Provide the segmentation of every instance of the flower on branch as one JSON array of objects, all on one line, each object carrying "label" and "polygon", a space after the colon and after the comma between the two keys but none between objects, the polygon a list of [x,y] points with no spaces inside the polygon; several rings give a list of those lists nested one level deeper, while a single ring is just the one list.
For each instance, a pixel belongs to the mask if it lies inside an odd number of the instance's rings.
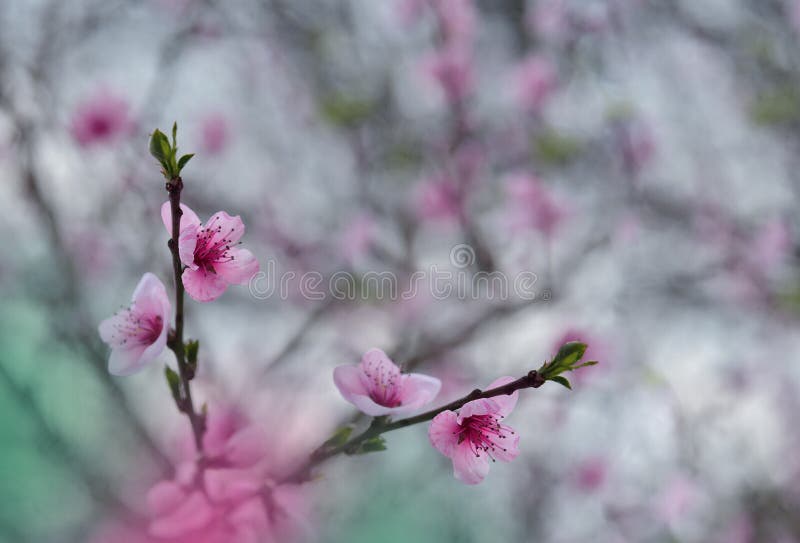
[{"label": "flower on branch", "polygon": [[145,365],[153,360],[164,350],[167,341],[168,323],[171,317],[171,306],[164,284],[153,273],[145,273],[134,291],[131,305],[105,320],[99,326],[99,333],[102,340],[110,346],[112,350],[109,360],[109,373],[122,376],[132,374],[142,369]]},{"label": "flower on branch", "polygon": [[[449,410],[441,412],[433,419],[429,428],[429,437],[432,445],[440,452],[452,460],[454,475],[461,482],[472,485],[480,483],[488,473],[491,462],[498,460],[509,462],[519,455],[518,445],[519,437],[512,428],[500,422],[512,411],[517,402],[519,394],[516,390],[511,394],[473,400],[462,406],[457,412]],[[502,377],[489,385],[488,389],[496,388],[514,381],[513,377]]]},{"label": "flower on branch", "polygon": [[369,416],[405,416],[417,411],[435,398],[441,387],[441,380],[422,374],[402,374],[397,365],[380,349],[372,349],[364,354],[359,365],[343,365],[334,369],[334,382],[344,398]]},{"label": "flower on branch", "polygon": [[[246,284],[259,269],[258,261],[250,251],[237,246],[246,229],[239,215],[232,217],[223,211],[217,212],[203,225],[195,212],[181,203],[182,212],[178,245],[181,262],[186,268],[182,275],[183,284],[188,294],[194,299],[201,302],[208,302],[216,299],[232,284]],[[161,211],[161,216],[168,233],[172,234],[171,210],[169,202],[164,202]]]}]

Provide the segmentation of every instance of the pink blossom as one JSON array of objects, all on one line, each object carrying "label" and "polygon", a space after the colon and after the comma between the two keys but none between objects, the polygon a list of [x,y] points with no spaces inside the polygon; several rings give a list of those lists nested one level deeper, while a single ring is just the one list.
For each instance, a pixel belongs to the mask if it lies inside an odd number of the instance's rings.
[{"label": "pink blossom", "polygon": [[440,87],[447,102],[451,104],[461,102],[473,91],[473,71],[471,55],[462,48],[444,48],[431,53],[422,60],[422,71]]},{"label": "pink blossom", "polygon": [[778,219],[769,221],[759,228],[752,241],[747,256],[752,267],[768,273],[778,267],[785,261],[791,250],[792,246],[791,232],[785,221]]},{"label": "pink blossom", "polygon": [[[513,394],[475,400],[467,403],[459,409],[458,413],[448,410],[436,415],[429,428],[429,437],[432,444],[438,451],[452,460],[455,478],[467,484],[479,484],[488,473],[491,461],[500,460],[508,463],[519,455],[518,445],[519,437],[512,428],[499,422],[513,410],[518,398],[518,391]],[[513,377],[502,377],[489,385],[488,389],[499,387],[513,381]]]},{"label": "pink blossom", "polygon": [[109,360],[109,372],[113,374],[123,376],[135,373],[157,357],[165,348],[167,339],[168,323],[171,317],[171,306],[165,287],[157,277],[151,273],[145,273],[134,291],[131,305],[100,323],[99,332],[102,340],[112,348]]},{"label": "pink blossom", "polygon": [[443,42],[450,47],[467,47],[471,45],[474,39],[476,24],[476,11],[472,0],[431,0],[431,5],[436,15]]},{"label": "pink blossom", "polygon": [[101,143],[109,143],[132,130],[133,124],[129,116],[129,105],[124,99],[113,94],[108,91],[100,91],[78,105],[72,117],[70,131],[74,139],[82,146],[86,147]]},{"label": "pink blossom", "polygon": [[592,457],[581,462],[577,467],[575,474],[575,483],[578,489],[586,493],[590,493],[595,491],[602,487],[605,482],[607,477],[608,467],[607,462],[602,457]]},{"label": "pink blossom", "polygon": [[377,225],[373,217],[367,214],[361,214],[355,215],[345,227],[342,235],[341,244],[341,248],[343,255],[348,262],[353,263],[368,252],[372,244],[375,237]]},{"label": "pink blossom", "polygon": [[418,186],[416,194],[417,213],[422,220],[457,220],[463,212],[462,194],[457,185],[448,178],[437,176],[424,181]]},{"label": "pink blossom", "polygon": [[553,64],[546,58],[540,55],[530,55],[516,68],[514,76],[517,102],[522,109],[529,113],[539,113],[547,100],[557,88],[557,73]]},{"label": "pink blossom", "polygon": [[656,149],[655,142],[649,126],[641,121],[628,121],[621,126],[617,133],[617,142],[624,169],[632,175],[637,175],[654,156]]},{"label": "pink blossom", "polygon": [[[232,217],[222,211],[215,213],[203,226],[196,214],[187,206],[180,204],[183,212],[180,223],[179,252],[181,261],[186,267],[182,276],[183,285],[190,296],[199,302],[208,302],[216,299],[232,284],[246,284],[259,269],[259,265],[253,254],[248,250],[236,247],[244,233],[245,227],[239,216]],[[172,234],[170,202],[164,202],[161,211],[161,216],[168,233]]]},{"label": "pink blossom", "polygon": [[789,6],[787,6],[788,14],[788,18],[794,31],[800,33],[800,0],[790,0]]},{"label": "pink blossom", "polygon": [[529,18],[529,23],[533,31],[539,36],[546,40],[561,41],[565,39],[570,29],[569,14],[566,8],[564,0],[542,0],[535,3],[534,9]]},{"label": "pink blossom", "polygon": [[160,540],[176,543],[252,543],[266,541],[288,541],[303,531],[307,516],[307,490],[301,485],[277,483],[269,477],[265,435],[235,410],[214,408],[209,415],[203,441],[204,455],[203,466],[198,465],[193,443],[187,438],[174,479],[162,481],[153,486],[146,497],[151,516],[149,532]]},{"label": "pink blossom", "polygon": [[544,236],[549,238],[553,236],[565,217],[567,212],[543,184],[540,179],[532,175],[524,174],[519,174],[514,176],[508,181],[507,190],[510,202],[512,226],[517,229],[532,229],[540,231]]},{"label": "pink blossom", "polygon": [[219,114],[214,114],[204,119],[202,123],[201,134],[202,147],[205,152],[209,154],[217,154],[223,151],[228,143],[229,135],[229,128],[227,119],[223,116]]},{"label": "pink blossom", "polygon": [[669,524],[675,523],[688,513],[694,509],[701,496],[699,487],[690,479],[682,475],[675,475],[667,484],[661,493],[657,496],[655,504],[655,513],[660,520]]},{"label": "pink blossom", "polygon": [[347,365],[339,366],[334,369],[334,382],[344,398],[369,416],[405,416],[416,411],[433,400],[441,388],[441,383],[438,379],[425,375],[413,373],[409,374],[401,374],[400,370],[381,349],[372,349],[364,354],[359,365]]}]

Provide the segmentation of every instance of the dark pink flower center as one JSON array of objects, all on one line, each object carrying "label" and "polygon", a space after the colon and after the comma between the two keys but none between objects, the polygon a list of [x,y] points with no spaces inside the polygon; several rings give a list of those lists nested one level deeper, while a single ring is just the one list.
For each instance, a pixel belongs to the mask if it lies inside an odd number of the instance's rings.
[{"label": "dark pink flower center", "polygon": [[216,273],[214,265],[234,260],[234,256],[231,252],[231,245],[236,244],[231,237],[236,228],[230,228],[230,230],[224,233],[216,218],[212,218],[198,233],[197,241],[194,253],[194,263],[200,268],[212,273]]},{"label": "dark pink flower center", "polygon": [[368,380],[369,397],[375,402],[381,406],[393,408],[401,405],[402,377],[398,369],[372,360],[362,365],[362,369]]},{"label": "dark pink flower center", "polygon": [[497,451],[507,452],[504,441],[515,432],[508,426],[500,423],[501,417],[496,415],[485,414],[483,415],[474,415],[463,420],[460,425],[460,429],[453,433],[458,435],[458,444],[466,440],[477,458],[486,453],[494,462],[494,456]]},{"label": "dark pink flower center", "polygon": [[112,123],[110,119],[102,115],[95,115],[90,118],[89,123],[90,132],[95,136],[102,137],[109,135],[112,131]]},{"label": "dark pink flower center", "polygon": [[161,334],[164,324],[162,316],[158,315],[142,315],[133,308],[124,310],[123,314],[123,318],[118,321],[115,326],[115,330],[112,336],[112,341],[116,341],[119,346],[151,345],[158,339]]}]

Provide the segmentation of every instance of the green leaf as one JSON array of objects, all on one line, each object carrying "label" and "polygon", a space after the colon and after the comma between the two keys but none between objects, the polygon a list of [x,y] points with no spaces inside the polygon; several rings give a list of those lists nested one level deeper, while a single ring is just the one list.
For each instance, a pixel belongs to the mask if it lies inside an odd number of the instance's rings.
[{"label": "green leaf", "polygon": [[587,345],[584,343],[574,341],[563,344],[554,358],[551,365],[559,368],[570,369],[579,361],[586,351]]},{"label": "green leaf", "polygon": [[347,425],[341,427],[337,429],[334,433],[328,440],[323,443],[323,447],[338,447],[345,444],[351,435],[354,429],[352,425]]},{"label": "green leaf", "polygon": [[180,378],[177,373],[168,366],[165,366],[165,375],[167,383],[174,399],[179,408],[182,409],[182,401],[180,393]]},{"label": "green leaf", "polygon": [[321,103],[321,115],[333,125],[349,127],[356,125],[365,120],[371,115],[374,109],[374,104],[368,101],[350,98],[340,95],[327,98]]},{"label": "green leaf", "polygon": [[177,123],[176,120],[173,124],[172,131],[172,148],[176,150],[177,152],[176,134],[177,136]]},{"label": "green leaf", "polygon": [[151,136],[149,146],[150,153],[155,158],[163,165],[167,163],[171,150],[167,137],[163,134],[160,130],[156,129]]},{"label": "green leaf", "polygon": [[538,161],[545,165],[558,166],[563,166],[573,161],[581,151],[581,144],[574,138],[552,131],[542,133],[534,142],[534,154]]},{"label": "green leaf", "polygon": [[185,346],[185,349],[187,360],[190,364],[195,364],[196,366],[199,347],[199,340],[188,340]]},{"label": "green leaf", "polygon": [[376,452],[386,450],[385,440],[380,436],[376,436],[362,442],[355,450],[348,452],[348,454],[353,455],[367,454],[372,452]]},{"label": "green leaf", "polygon": [[788,124],[800,121],[800,89],[791,85],[785,85],[768,91],[757,97],[751,107],[750,115],[755,124],[764,125]]},{"label": "green leaf", "polygon": [[571,385],[569,381],[565,377],[561,376],[556,376],[549,379],[547,380],[553,381],[560,384],[566,388],[571,390]]},{"label": "green leaf", "polygon": [[183,169],[184,167],[194,155],[194,153],[190,153],[190,154],[183,155],[179,160],[177,166],[179,171]]}]

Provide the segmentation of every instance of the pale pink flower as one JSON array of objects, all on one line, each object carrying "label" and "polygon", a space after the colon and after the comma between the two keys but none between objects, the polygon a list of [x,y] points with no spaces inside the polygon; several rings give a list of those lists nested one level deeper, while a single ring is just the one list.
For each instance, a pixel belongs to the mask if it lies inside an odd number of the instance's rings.
[{"label": "pale pink flower", "polygon": [[171,306],[165,287],[159,279],[151,273],[145,273],[134,291],[131,305],[100,323],[99,332],[101,339],[112,348],[109,360],[109,373],[122,376],[134,374],[162,353],[166,345],[169,321],[171,317]]},{"label": "pale pink flower", "polygon": [[786,222],[780,219],[772,219],[759,228],[751,242],[749,249],[745,254],[752,267],[768,273],[779,267],[790,254],[792,247],[792,238],[790,230]]},{"label": "pale pink flower", "polygon": [[[244,235],[245,227],[239,216],[232,217],[222,211],[215,213],[203,226],[196,214],[187,206],[180,204],[183,212],[180,223],[179,252],[181,261],[186,267],[182,276],[183,285],[190,296],[199,302],[208,302],[216,299],[232,284],[246,284],[259,269],[258,262],[249,250],[238,248],[239,240]],[[172,235],[171,213],[170,202],[164,202],[161,211],[161,216],[168,233]]]},{"label": "pale pink flower", "polygon": [[434,82],[439,86],[447,102],[451,104],[461,102],[473,91],[473,69],[471,55],[462,48],[452,47],[438,50],[431,53],[422,60],[422,71]]},{"label": "pale pink flower", "polygon": [[590,493],[594,492],[602,487],[607,479],[608,465],[605,459],[598,457],[591,457],[579,463],[575,472],[575,484],[578,489],[585,493]]},{"label": "pale pink flower", "polygon": [[355,216],[348,222],[343,231],[341,237],[341,250],[346,260],[352,264],[367,253],[372,245],[376,234],[377,225],[375,219],[369,214],[363,213]]},{"label": "pale pink flower", "polygon": [[557,201],[550,191],[536,176],[525,174],[518,174],[509,179],[507,186],[511,214],[512,227],[519,230],[532,229],[540,231],[544,236],[549,238],[553,236],[566,216],[566,212],[562,205]]},{"label": "pale pink flower", "polygon": [[463,202],[462,194],[457,185],[448,178],[443,176],[436,176],[423,181],[416,189],[416,205],[419,218],[425,220],[437,220],[444,221],[457,220],[463,214]]},{"label": "pale pink flower", "polygon": [[396,13],[401,24],[408,26],[414,24],[420,20],[427,4],[427,0],[398,0],[396,7]]},{"label": "pale pink flower", "polygon": [[406,416],[418,410],[433,400],[441,388],[441,383],[438,379],[422,374],[402,374],[397,365],[380,349],[372,349],[364,354],[359,365],[347,365],[339,366],[334,369],[334,382],[344,398],[369,416]]},{"label": "pale pink flower", "polygon": [[229,127],[227,119],[222,114],[215,114],[209,116],[203,120],[201,128],[201,135],[202,147],[205,152],[209,154],[218,154],[224,150],[229,140]]},{"label": "pale pink flower", "polygon": [[695,509],[701,497],[700,489],[695,482],[684,476],[679,474],[672,477],[660,494],[656,497],[654,506],[656,516],[665,523],[672,524],[678,521],[688,513]]},{"label": "pale pink flower", "polygon": [[800,33],[800,0],[789,0],[789,6],[787,6],[788,18],[794,31]]},{"label": "pale pink flower", "polygon": [[132,130],[133,124],[129,116],[129,105],[124,99],[108,91],[100,91],[77,105],[71,121],[70,132],[78,144],[85,147],[101,143],[106,143],[114,141]]},{"label": "pale pink flower", "polygon": [[514,79],[517,103],[521,109],[529,113],[539,113],[548,99],[557,88],[557,70],[551,61],[540,55],[529,55],[516,69],[514,73]]},{"label": "pale pink flower", "polygon": [[533,10],[529,16],[529,23],[531,28],[537,36],[546,40],[559,42],[564,40],[568,34],[570,30],[569,14],[566,8],[564,0],[544,0],[536,2]]},{"label": "pale pink flower", "polygon": [[[452,460],[454,475],[460,481],[467,484],[479,484],[489,472],[490,462],[497,460],[509,462],[518,456],[519,437],[512,428],[499,422],[513,410],[518,398],[517,390],[510,395],[501,395],[490,398],[478,399],[467,403],[456,412],[448,410],[439,414],[433,419],[429,428],[429,437],[432,444],[438,451]],[[488,389],[499,387],[513,381],[513,377],[502,377],[489,385]]]}]

